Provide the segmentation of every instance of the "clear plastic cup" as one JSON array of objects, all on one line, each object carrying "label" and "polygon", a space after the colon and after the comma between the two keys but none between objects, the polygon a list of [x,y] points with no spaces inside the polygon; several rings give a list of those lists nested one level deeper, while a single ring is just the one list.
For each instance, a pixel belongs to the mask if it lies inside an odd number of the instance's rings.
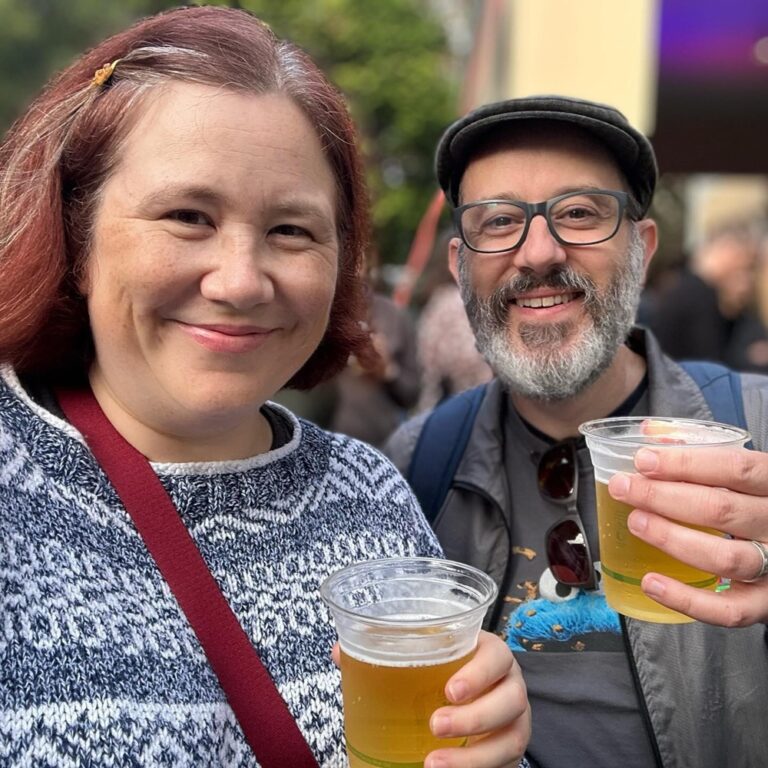
[{"label": "clear plastic cup", "polygon": [[[602,581],[608,604],[624,615],[643,620],[662,623],[680,623],[693,621],[690,617],[664,607],[644,594],[640,586],[642,576],[651,571],[667,575],[691,586],[714,590],[719,581],[715,575],[684,564],[637,538],[627,528],[627,517],[633,508],[615,500],[608,494],[607,483],[615,472],[634,472],[634,455],[643,445],[658,448],[686,446],[694,450],[701,447],[741,447],[750,439],[749,433],[739,428],[720,423],[678,418],[620,417],[589,421],[580,426],[580,431],[585,437],[594,468]],[[691,527],[721,535],[718,531],[692,525]]]},{"label": "clear plastic cup", "polygon": [[339,638],[347,749],[351,768],[366,768],[370,766],[420,764],[429,752],[440,747],[462,745],[463,739],[436,739],[429,730],[429,719],[436,709],[448,703],[444,691],[447,680],[472,657],[486,611],[496,595],[496,584],[483,572],[461,563],[429,558],[394,558],[356,563],[330,575],[321,586],[321,596],[332,612]]}]

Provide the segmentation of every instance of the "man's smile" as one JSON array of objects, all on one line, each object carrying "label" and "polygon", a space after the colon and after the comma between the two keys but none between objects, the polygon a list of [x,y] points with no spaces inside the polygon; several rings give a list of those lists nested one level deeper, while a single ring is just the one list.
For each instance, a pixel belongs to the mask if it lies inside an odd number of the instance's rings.
[{"label": "man's smile", "polygon": [[582,293],[562,293],[558,294],[553,294],[537,296],[518,296],[511,301],[518,306],[526,308],[548,308],[553,306],[566,304],[583,295]]}]

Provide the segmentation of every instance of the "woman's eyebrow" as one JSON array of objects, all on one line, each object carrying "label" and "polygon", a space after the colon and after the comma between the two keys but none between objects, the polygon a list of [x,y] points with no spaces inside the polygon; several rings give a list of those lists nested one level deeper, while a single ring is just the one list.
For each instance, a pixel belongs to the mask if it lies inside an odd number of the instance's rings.
[{"label": "woman's eyebrow", "polygon": [[181,184],[169,183],[151,190],[145,195],[145,199],[150,200],[162,200],[174,198],[182,198],[196,200],[209,203],[220,201],[227,197],[208,186],[200,184]]},{"label": "woman's eyebrow", "polygon": [[[156,201],[163,201],[176,198],[198,201],[205,203],[230,202],[229,197],[225,194],[209,186],[202,184],[179,184],[169,183],[152,190],[145,196],[145,200]],[[334,214],[334,209],[319,198],[307,195],[300,195],[279,198],[269,203],[270,210],[278,214],[295,215],[309,215],[319,218],[332,218]]]}]

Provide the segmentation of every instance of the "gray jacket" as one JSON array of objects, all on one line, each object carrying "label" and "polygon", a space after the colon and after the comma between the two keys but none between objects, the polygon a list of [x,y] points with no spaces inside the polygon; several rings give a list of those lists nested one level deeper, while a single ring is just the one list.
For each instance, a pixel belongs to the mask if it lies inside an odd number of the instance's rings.
[{"label": "gray jacket", "polygon": [[[660,766],[664,768],[765,768],[768,764],[768,631],[764,624],[742,629],[719,628],[696,622],[688,624],[656,624],[626,619],[622,621],[635,679]],[[433,525],[447,557],[473,564],[492,575],[505,595],[505,577],[511,550],[507,517],[510,513],[505,484],[499,469],[502,465],[501,387],[496,379],[489,386],[446,500]],[[648,366],[650,413],[712,420],[713,417],[699,388],[681,367],[663,354],[650,332],[634,329],[632,348],[644,348]],[[768,451],[768,377],[742,374],[742,383],[745,411],[755,448]],[[389,441],[386,451],[404,475],[427,414],[423,414],[402,426]]]}]

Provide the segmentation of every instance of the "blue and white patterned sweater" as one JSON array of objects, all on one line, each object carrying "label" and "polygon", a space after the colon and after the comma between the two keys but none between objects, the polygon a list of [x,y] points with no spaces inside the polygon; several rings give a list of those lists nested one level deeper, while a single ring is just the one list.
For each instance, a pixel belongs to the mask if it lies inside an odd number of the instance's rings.
[{"label": "blue and white patterned sweater", "polygon": [[[0,378],[0,766],[87,766],[253,766],[257,764],[195,636],[113,490],[74,427],[33,403],[7,367]],[[438,554],[438,546],[405,482],[378,452],[350,438],[329,434],[292,416],[293,438],[284,447],[252,459],[222,464],[153,464],[234,611],[276,683],[321,766],[345,766],[338,672],[328,655],[336,637],[329,614],[319,597],[319,585],[329,573],[350,562],[384,556]]]}]

